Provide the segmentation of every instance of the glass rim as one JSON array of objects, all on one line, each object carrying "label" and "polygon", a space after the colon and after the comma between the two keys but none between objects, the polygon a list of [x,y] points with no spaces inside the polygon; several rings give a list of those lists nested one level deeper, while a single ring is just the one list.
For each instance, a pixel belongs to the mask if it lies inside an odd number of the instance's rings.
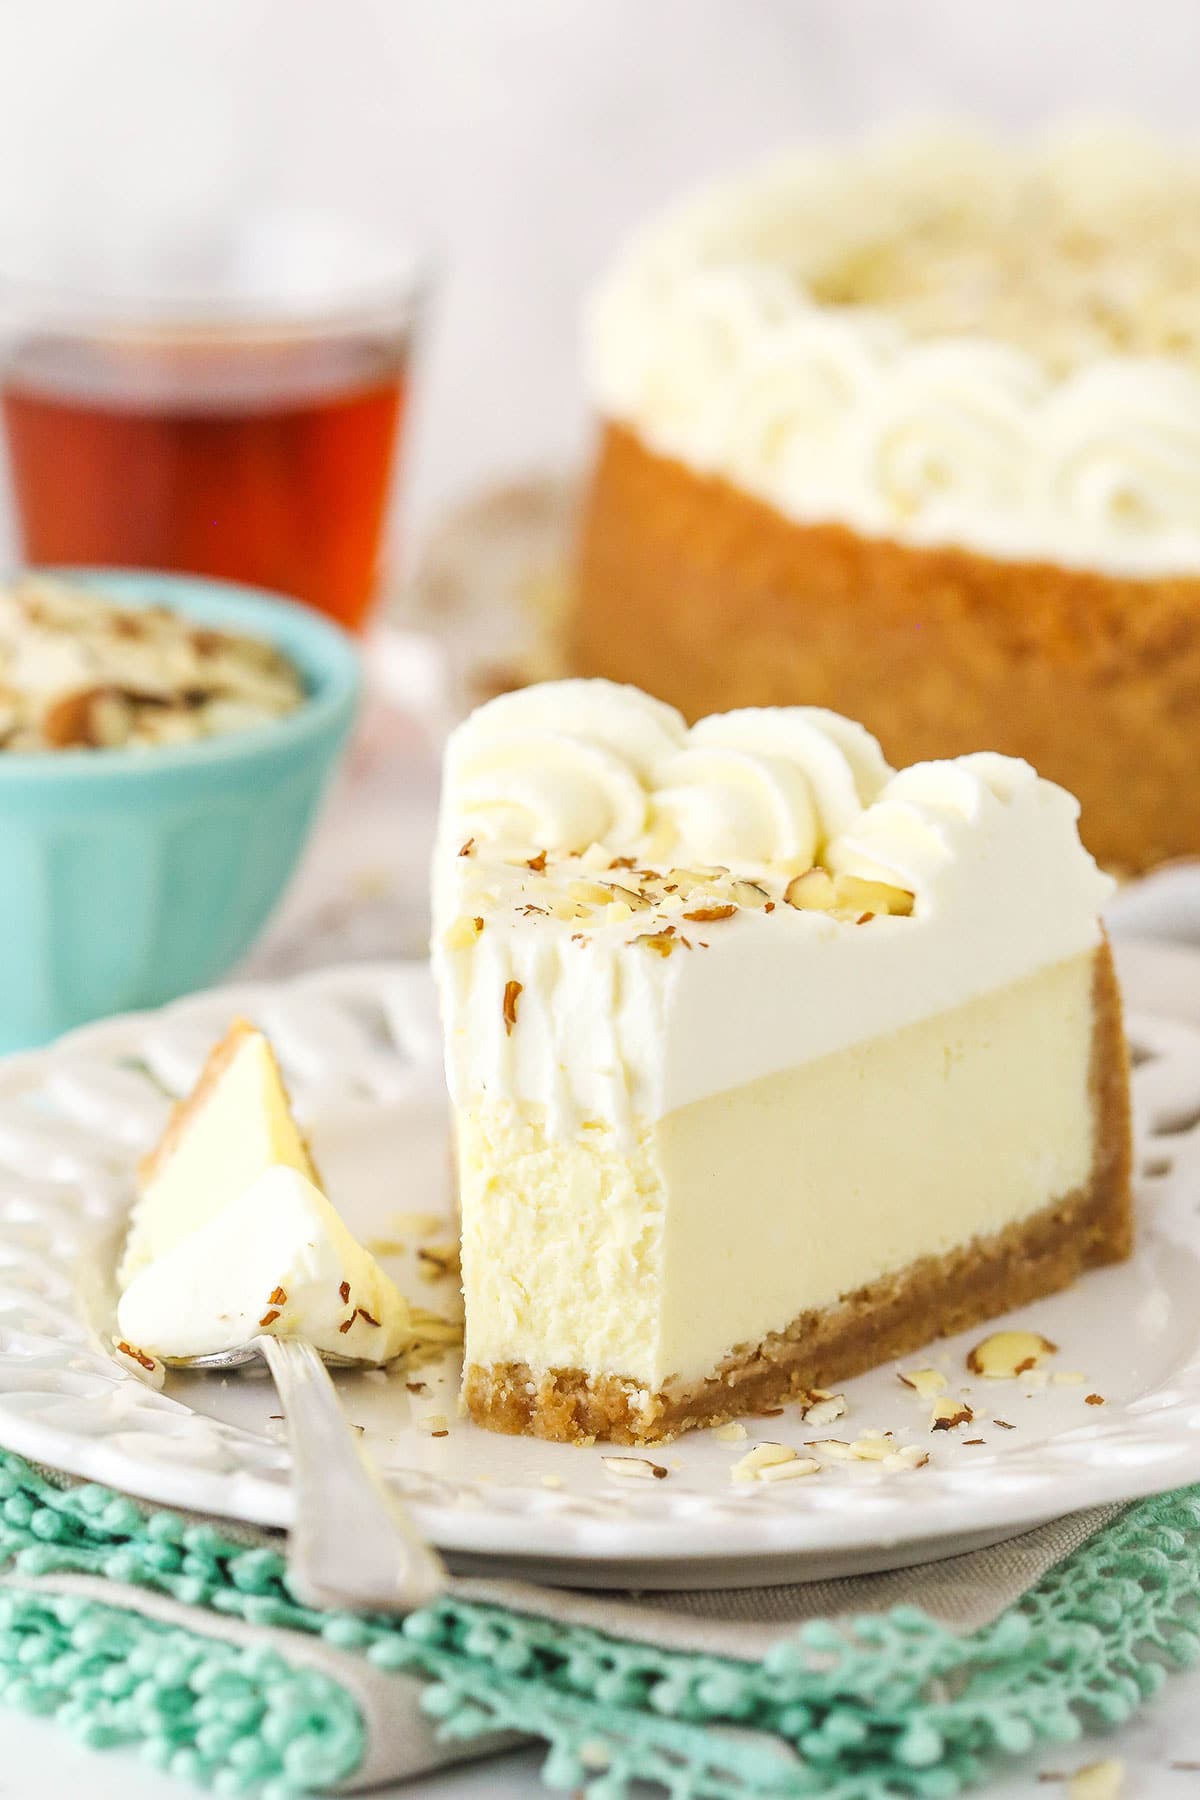
[{"label": "glass rim", "polygon": [[[14,330],[97,338],[155,337],[304,338],[371,329],[402,331],[411,330],[428,301],[439,271],[435,252],[408,239],[386,253],[386,266],[357,277],[337,270],[314,289],[311,281],[291,293],[282,280],[274,287],[231,288],[220,280],[197,280],[171,285],[136,278],[86,279],[36,268],[0,254],[0,337]],[[352,223],[331,213],[301,216],[342,227]]]}]

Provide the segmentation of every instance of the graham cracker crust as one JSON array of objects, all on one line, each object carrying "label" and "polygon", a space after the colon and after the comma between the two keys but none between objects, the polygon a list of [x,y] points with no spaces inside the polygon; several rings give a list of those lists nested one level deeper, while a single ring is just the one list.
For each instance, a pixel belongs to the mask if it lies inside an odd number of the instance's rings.
[{"label": "graham cracker crust", "polygon": [[860,536],[843,525],[799,525],[731,484],[650,452],[630,430],[605,428],[585,505],[566,651],[571,672],[633,682],[679,707],[690,718],[738,707],[805,703],[826,706],[864,720],[897,766],[986,747],[1022,756],[1081,798],[1085,842],[1104,865],[1133,873],[1171,857],[1200,854],[1200,808],[1179,805],[1200,759],[1200,577],[1139,578],[1039,563],[1008,562],[960,548],[920,548]]},{"label": "graham cracker crust", "polygon": [[613,1375],[592,1378],[580,1369],[531,1370],[524,1362],[465,1367],[462,1399],[474,1421],[494,1431],[583,1444],[599,1439],[643,1444],[668,1440],[682,1432],[781,1404],[813,1387],[825,1387],[1054,1292],[1088,1269],[1127,1258],[1132,1248],[1131,1135],[1127,1061],[1120,997],[1109,944],[1104,940],[1094,958],[1091,1078],[1095,1125],[1093,1169],[1088,1184],[1004,1231],[939,1257],[930,1257],[846,1296],[833,1308],[806,1312],[750,1350],[733,1354],[702,1382],[650,1392],[632,1380]]}]

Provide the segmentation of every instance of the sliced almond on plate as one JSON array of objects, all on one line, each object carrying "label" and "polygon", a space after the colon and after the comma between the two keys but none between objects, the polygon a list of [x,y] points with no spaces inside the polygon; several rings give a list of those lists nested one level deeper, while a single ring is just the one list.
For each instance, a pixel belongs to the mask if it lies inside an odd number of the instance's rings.
[{"label": "sliced almond on plate", "polygon": [[661,1480],[668,1477],[668,1468],[644,1458],[624,1456],[604,1456],[601,1460],[606,1471],[620,1478]]},{"label": "sliced almond on plate", "polygon": [[996,1332],[983,1340],[970,1351],[966,1360],[968,1369],[974,1374],[990,1379],[1015,1379],[1038,1368],[1043,1361],[1057,1352],[1057,1346],[1040,1334],[1025,1329]]},{"label": "sliced almond on plate", "polygon": [[948,1395],[939,1395],[933,1402],[930,1418],[930,1431],[949,1431],[972,1423],[974,1419],[974,1412],[966,1402]]},{"label": "sliced almond on plate", "polygon": [[944,1392],[948,1385],[947,1378],[942,1372],[931,1367],[907,1371],[897,1371],[898,1379],[923,1399],[933,1399]]},{"label": "sliced almond on plate", "polygon": [[789,1446],[773,1442],[763,1441],[756,1444],[731,1467],[731,1476],[734,1481],[743,1482],[755,1480],[763,1469],[792,1461],[796,1458],[797,1452]]}]

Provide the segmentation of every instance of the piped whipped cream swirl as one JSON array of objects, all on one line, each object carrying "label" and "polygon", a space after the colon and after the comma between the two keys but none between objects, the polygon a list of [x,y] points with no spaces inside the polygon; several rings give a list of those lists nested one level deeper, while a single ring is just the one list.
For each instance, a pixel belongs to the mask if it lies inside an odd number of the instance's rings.
[{"label": "piped whipped cream swirl", "polygon": [[588,308],[586,359],[593,399],[604,416],[632,427],[652,449],[729,480],[802,523],[842,522],[866,535],[1146,576],[1200,570],[1200,159],[1124,134],[1083,134],[1018,150],[945,130],[847,153],[798,155],[702,197],[640,235]]},{"label": "piped whipped cream swirl", "polygon": [[[751,709],[704,719],[689,730],[680,714],[629,687],[571,680],[520,691],[484,706],[453,733],[448,747],[434,878],[434,963],[446,1025],[448,1081],[456,1104],[503,1097],[539,1106],[558,1135],[604,1126],[627,1138],[640,1121],[937,1013],[1097,945],[1099,910],[1112,888],[1078,841],[1076,801],[1020,761],[987,753],[892,772],[873,737],[854,722],[815,708]],[[817,864],[863,899],[832,912],[806,908],[792,883]],[[905,903],[894,910],[857,882],[882,884]]]},{"label": "piped whipped cream swirl", "polygon": [[446,792],[458,830],[483,844],[577,856],[594,843],[679,862],[720,862],[746,870],[773,864],[798,869],[810,867],[822,845],[880,789],[890,772],[877,743],[860,725],[819,708],[747,709],[703,720],[689,731],[680,713],[634,688],[600,681],[575,680],[541,685],[500,697],[479,710],[451,740],[446,760]]}]

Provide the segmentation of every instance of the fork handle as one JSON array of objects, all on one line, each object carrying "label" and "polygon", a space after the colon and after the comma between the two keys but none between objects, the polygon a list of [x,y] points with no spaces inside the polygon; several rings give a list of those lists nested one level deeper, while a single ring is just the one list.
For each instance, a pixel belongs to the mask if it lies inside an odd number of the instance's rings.
[{"label": "fork handle", "polygon": [[256,1342],[269,1367],[286,1418],[292,1468],[293,1519],[289,1535],[289,1573],[296,1596],[313,1608],[406,1613],[430,1602],[446,1584],[447,1571],[437,1552],[422,1539],[402,1503],[387,1489],[345,1418],[334,1385],[317,1349],[302,1340],[263,1335]]}]

